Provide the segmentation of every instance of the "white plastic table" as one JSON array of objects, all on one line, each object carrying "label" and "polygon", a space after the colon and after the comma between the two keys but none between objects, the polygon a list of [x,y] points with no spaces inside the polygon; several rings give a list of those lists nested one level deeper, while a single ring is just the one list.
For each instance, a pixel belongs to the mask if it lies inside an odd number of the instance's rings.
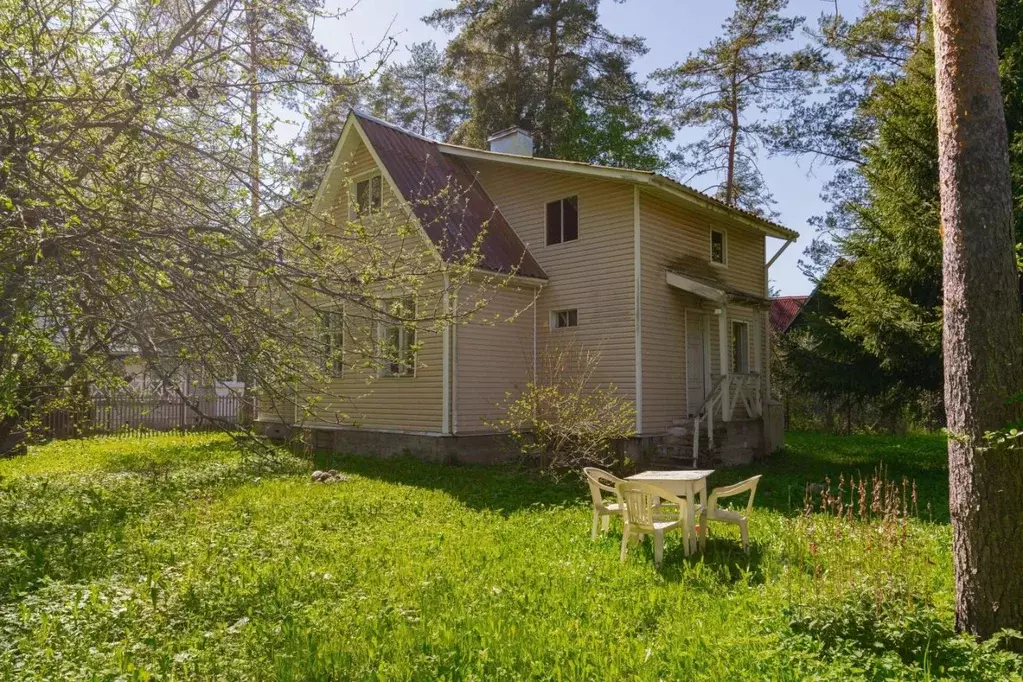
[{"label": "white plastic table", "polygon": [[678,471],[646,471],[627,477],[627,480],[641,481],[655,485],[662,488],[666,491],[686,500],[686,522],[689,529],[689,545],[685,547],[686,556],[695,550],[698,542],[702,545],[705,538],[707,524],[703,521],[700,525],[699,539],[695,531],[696,521],[695,517],[696,503],[696,495],[699,494],[699,503],[705,506],[707,501],[707,479],[715,470],[680,470]]}]

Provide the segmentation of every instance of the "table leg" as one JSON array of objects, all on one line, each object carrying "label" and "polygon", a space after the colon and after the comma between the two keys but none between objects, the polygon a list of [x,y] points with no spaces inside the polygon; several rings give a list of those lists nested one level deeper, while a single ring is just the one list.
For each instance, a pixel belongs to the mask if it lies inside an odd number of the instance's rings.
[{"label": "table leg", "polygon": [[686,514],[687,536],[688,542],[686,543],[685,552],[686,556],[690,556],[696,547],[695,526],[695,497],[693,488],[691,485],[686,488]]},{"label": "table leg", "polygon": [[700,503],[703,508],[701,512],[700,519],[699,545],[701,552],[705,550],[708,531],[707,522],[708,515],[707,502],[707,480],[705,478],[701,480]]}]

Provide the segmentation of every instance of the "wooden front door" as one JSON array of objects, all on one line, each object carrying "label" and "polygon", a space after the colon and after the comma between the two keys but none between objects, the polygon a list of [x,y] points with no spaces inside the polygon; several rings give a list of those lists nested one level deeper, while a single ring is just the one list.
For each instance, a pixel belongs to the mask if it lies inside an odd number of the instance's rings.
[{"label": "wooden front door", "polygon": [[705,315],[698,311],[686,310],[686,332],[685,336],[686,354],[686,371],[685,376],[687,413],[693,417],[703,404],[707,390],[705,374]]}]

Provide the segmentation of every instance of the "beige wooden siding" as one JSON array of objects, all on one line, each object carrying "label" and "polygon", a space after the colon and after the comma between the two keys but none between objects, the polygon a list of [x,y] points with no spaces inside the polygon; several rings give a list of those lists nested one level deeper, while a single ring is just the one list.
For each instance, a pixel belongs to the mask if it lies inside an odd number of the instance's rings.
[{"label": "beige wooden siding", "polygon": [[[344,376],[321,385],[306,387],[302,392],[303,398],[313,404],[312,414],[306,417],[305,424],[309,426],[322,425],[416,432],[441,433],[443,425],[443,335],[440,329],[421,329],[417,330],[417,342],[421,347],[417,355],[415,376],[403,377],[377,376],[377,369],[358,357],[346,356],[346,367]],[[410,259],[431,258],[426,241],[414,233],[410,235],[387,237],[384,241],[385,248],[379,251],[374,250],[364,257],[379,258],[405,251]],[[372,155],[353,130],[349,138],[349,149],[343,150],[339,161],[346,165],[347,177],[356,178],[376,168]],[[362,336],[358,346],[365,347],[366,335],[375,333],[376,326],[367,313],[349,304],[345,309],[346,346],[353,347],[352,338]],[[431,275],[417,292],[417,303],[421,311],[439,306],[443,283],[439,275]],[[348,218],[349,200],[346,188],[342,188],[333,202],[333,215],[339,225],[343,225]],[[383,182],[383,202],[393,204],[394,200],[385,178]],[[400,296],[402,292],[381,290],[378,294],[382,299]],[[395,218],[395,225],[407,228],[406,218]],[[420,316],[433,314],[420,312]]]},{"label": "beige wooden siding", "polygon": [[482,312],[466,323],[455,327],[454,361],[455,427],[458,434],[489,433],[497,430],[493,425],[504,415],[502,406],[509,392],[516,396],[527,383],[532,367],[534,310],[532,306],[536,290],[508,285],[489,294],[487,304]]},{"label": "beige wooden siding", "polygon": [[[633,188],[630,184],[477,161],[473,161],[472,166],[484,188],[548,275],[549,281],[537,300],[538,346],[542,350],[546,344],[574,341],[584,348],[601,349],[601,362],[594,379],[601,384],[614,383],[624,395],[635,398],[634,218]],[[570,196],[578,196],[579,218],[579,237],[575,241],[545,246],[545,203]],[[548,323],[551,311],[577,309],[578,328],[550,331]]]},{"label": "beige wooden siding", "polygon": [[276,403],[270,400],[260,398],[258,406],[257,420],[263,422],[273,422],[289,424],[293,423],[295,419],[295,404],[292,400],[282,399]]},{"label": "beige wooden siding", "polygon": [[[706,310],[710,344],[705,350],[710,356],[712,374],[709,389],[721,374],[719,320],[713,306],[697,297],[669,286],[665,281],[665,270],[682,259],[695,257],[709,259],[711,226],[727,232],[728,266],[719,270],[719,276],[730,286],[758,296],[764,296],[764,261],[765,239],[762,234],[730,225],[724,226],[713,219],[674,205],[641,192],[642,280],[642,358],[643,434],[650,435],[662,432],[675,420],[686,417],[689,411],[685,387],[686,355],[685,310]],[[725,319],[743,319],[751,322],[750,337],[751,348],[759,333],[763,363],[764,317],[743,306],[729,305]],[[752,330],[755,323],[761,326],[759,332]],[[755,367],[751,356],[750,367]]]}]

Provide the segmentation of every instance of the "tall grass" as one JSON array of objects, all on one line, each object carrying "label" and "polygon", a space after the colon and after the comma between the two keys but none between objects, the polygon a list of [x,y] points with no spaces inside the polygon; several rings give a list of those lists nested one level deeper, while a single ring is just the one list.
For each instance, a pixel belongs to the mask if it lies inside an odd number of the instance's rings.
[{"label": "tall grass", "polygon": [[[513,468],[444,467],[411,460],[317,455],[314,461],[281,461],[274,471],[252,468],[225,436],[175,436],[136,441],[101,439],[53,443],[0,464],[0,679],[397,679],[704,680],[901,679],[1020,679],[1020,659],[952,634],[952,577],[942,441],[932,438],[830,438],[797,434],[788,452],[753,468],[715,473],[712,485],[736,482],[754,470],[764,475],[751,525],[752,551],[742,553],[734,527],[714,525],[706,553],[686,559],[678,537],[669,540],[662,572],[655,571],[649,546],[618,564],[619,527],[591,543],[585,487],[574,478],[553,482]],[[309,480],[312,469],[339,469],[349,476],[345,482],[321,484]],[[900,485],[898,515],[887,510],[887,485]],[[879,513],[873,509],[873,473],[883,466]],[[900,497],[916,483],[919,514]],[[833,486],[813,490],[817,498],[806,508],[808,484]],[[860,515],[860,481],[866,486],[867,512]]]}]

